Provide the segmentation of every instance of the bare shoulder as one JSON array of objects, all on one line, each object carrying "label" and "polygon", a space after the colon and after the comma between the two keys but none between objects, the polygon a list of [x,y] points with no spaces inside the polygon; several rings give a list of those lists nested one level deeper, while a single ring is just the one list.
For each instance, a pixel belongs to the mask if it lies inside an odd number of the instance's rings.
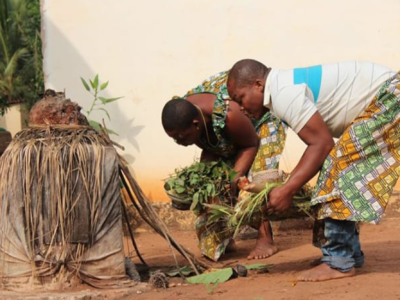
[{"label": "bare shoulder", "polygon": [[258,137],[253,125],[248,117],[243,113],[240,105],[233,101],[229,101],[229,108],[226,117],[226,125],[225,129],[227,133],[237,146],[242,147],[256,147],[258,144]]},{"label": "bare shoulder", "polygon": [[216,95],[211,93],[195,93],[197,94],[192,94],[186,97],[186,99],[192,101],[192,102],[196,101],[215,101],[216,97]]},{"label": "bare shoulder", "polygon": [[237,103],[231,100],[229,100],[229,108],[227,114],[227,119],[234,119],[241,118],[245,117],[242,111],[242,110],[241,106]]},{"label": "bare shoulder", "polygon": [[235,111],[241,111],[241,109],[240,105],[236,102],[232,100],[226,100],[230,102],[229,103],[230,110]]},{"label": "bare shoulder", "polygon": [[214,105],[214,103],[216,99],[216,95],[215,95],[211,93],[200,93],[196,94],[190,95],[186,97],[187,100],[201,108],[202,111],[208,113],[212,113]]}]

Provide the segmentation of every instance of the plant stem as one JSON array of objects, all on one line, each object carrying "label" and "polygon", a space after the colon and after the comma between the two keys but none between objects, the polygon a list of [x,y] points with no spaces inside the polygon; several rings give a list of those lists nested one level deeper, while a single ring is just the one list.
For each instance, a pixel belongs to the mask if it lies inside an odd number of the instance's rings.
[{"label": "plant stem", "polygon": [[91,113],[94,108],[95,104],[96,106],[96,101],[98,100],[97,96],[98,90],[97,92],[97,87],[94,91],[94,101],[92,103],[90,110],[89,109],[87,117],[88,119]]}]

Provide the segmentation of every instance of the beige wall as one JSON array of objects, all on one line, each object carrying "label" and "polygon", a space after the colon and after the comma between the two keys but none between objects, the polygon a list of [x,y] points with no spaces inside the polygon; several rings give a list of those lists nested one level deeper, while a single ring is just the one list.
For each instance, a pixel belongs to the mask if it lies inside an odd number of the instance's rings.
[{"label": "beige wall", "polygon": [[4,116],[0,116],[0,127],[5,129],[10,132],[12,136],[13,136],[22,129],[24,120],[23,122],[22,118],[21,109],[22,109],[20,104],[16,104],[18,105],[13,105],[8,109],[6,114]]},{"label": "beige wall", "polygon": [[[120,100],[108,106],[112,121],[109,126],[121,135],[114,140],[126,147],[125,153],[142,187],[155,200],[165,200],[162,181],[175,167],[187,165],[201,152],[193,146],[186,148],[175,145],[164,133],[160,121],[160,115],[164,103],[174,95],[181,95],[213,73],[230,68],[236,60],[249,57],[261,60],[269,66],[283,68],[297,67],[321,63],[355,59],[373,61],[395,69],[400,68],[400,2],[396,0],[335,0],[283,0],[279,1],[261,0],[204,0],[200,1],[182,0],[43,0],[44,47],[46,87],[66,91],[67,95],[87,109],[91,99],[81,85],[79,77],[92,78],[98,72],[101,79],[110,81],[106,96],[125,96]],[[293,169],[305,146],[291,133],[282,164],[284,169]]]}]

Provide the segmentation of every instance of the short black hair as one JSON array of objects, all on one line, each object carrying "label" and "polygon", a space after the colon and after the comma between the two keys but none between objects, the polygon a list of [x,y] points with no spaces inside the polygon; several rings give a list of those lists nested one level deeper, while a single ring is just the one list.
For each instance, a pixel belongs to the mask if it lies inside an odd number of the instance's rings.
[{"label": "short black hair", "polygon": [[164,107],[162,111],[162,123],[164,130],[169,131],[180,129],[185,129],[189,127],[192,122],[194,118],[198,116],[198,111],[196,107],[188,100],[181,98],[173,99],[167,102]]},{"label": "short black hair", "polygon": [[231,69],[229,73],[228,79],[228,83],[234,83],[236,88],[240,88],[244,86],[252,85],[257,79],[264,78],[268,72],[268,68],[262,63],[253,59],[244,59],[235,63]]}]

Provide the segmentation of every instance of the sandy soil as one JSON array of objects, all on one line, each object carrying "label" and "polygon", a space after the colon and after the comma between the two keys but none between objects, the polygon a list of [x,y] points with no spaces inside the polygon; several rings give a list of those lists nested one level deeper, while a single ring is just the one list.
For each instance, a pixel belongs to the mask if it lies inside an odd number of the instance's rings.
[{"label": "sandy soil", "polygon": [[[214,299],[284,300],[293,299],[338,299],[343,300],[366,299],[400,299],[400,218],[387,218],[378,226],[366,224],[361,225],[361,240],[366,259],[365,265],[357,271],[357,276],[350,278],[315,283],[293,282],[295,273],[310,268],[312,262],[319,257],[321,251],[310,244],[312,235],[311,230],[291,230],[278,232],[275,240],[281,252],[267,259],[254,261],[247,261],[246,256],[255,244],[255,240],[242,240],[237,242],[238,249],[235,253],[227,254],[215,267],[231,264],[234,266],[238,263],[244,264],[257,263],[273,264],[274,268],[268,274],[251,274],[247,277],[240,277],[218,285],[214,290],[207,289],[204,285],[191,285],[183,284],[179,278],[170,281],[176,286],[165,289],[156,289],[138,294],[126,296],[120,299],[137,299],[141,300],[176,299],[187,300]],[[137,237],[138,246],[147,263],[154,269],[166,267],[173,264],[173,259],[170,251],[165,241],[156,234],[144,233]],[[196,238],[194,233],[189,231],[171,232],[181,243],[193,252],[199,255],[196,245]],[[179,257],[179,262],[183,265],[188,264]],[[134,261],[138,262],[137,258],[133,257]]]}]

